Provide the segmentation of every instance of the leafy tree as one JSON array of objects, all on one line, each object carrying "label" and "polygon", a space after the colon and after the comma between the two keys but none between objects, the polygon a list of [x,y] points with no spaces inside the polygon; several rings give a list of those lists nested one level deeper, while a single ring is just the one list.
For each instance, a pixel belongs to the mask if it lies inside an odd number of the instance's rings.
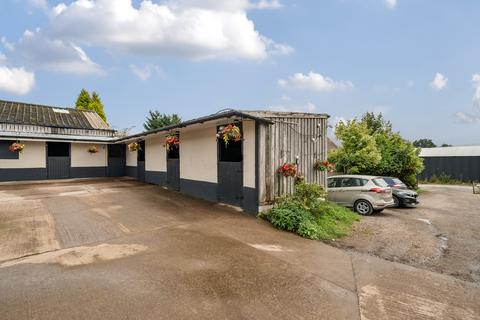
[{"label": "leafy tree", "polygon": [[166,126],[178,124],[181,122],[181,118],[176,114],[172,114],[170,115],[166,114],[162,114],[157,110],[153,111],[151,110],[150,109],[149,114],[146,118],[146,120],[143,125],[146,131],[161,128]]},{"label": "leafy tree", "polygon": [[88,109],[91,99],[90,95],[87,90],[84,89],[83,88],[77,98],[76,103],[76,109],[85,110],[90,110]]},{"label": "leafy tree", "polygon": [[448,144],[442,144],[441,147],[452,147],[452,145]]},{"label": "leafy tree", "polygon": [[381,160],[381,155],[377,147],[374,137],[369,133],[369,129],[366,124],[355,119],[347,122],[348,123],[340,122],[335,129],[335,136],[343,143],[340,147],[329,154],[329,161],[334,162],[338,171],[353,174],[359,174],[367,171],[372,167],[376,166]]},{"label": "leafy tree", "polygon": [[420,140],[415,140],[412,145],[418,148],[433,148],[437,147],[435,143],[430,139],[418,139]]},{"label": "leafy tree", "polygon": [[77,98],[76,105],[76,109],[82,110],[86,110],[95,111],[106,123],[106,118],[103,104],[100,99],[98,94],[94,91],[91,97],[87,90],[83,89],[82,89],[78,97]]},{"label": "leafy tree", "polygon": [[363,116],[361,120],[352,120],[346,123],[339,123],[335,129],[335,133],[338,139],[342,142],[342,146],[338,149],[330,154],[329,159],[337,164],[337,170],[347,173],[394,176],[399,178],[404,181],[407,185],[412,186],[416,185],[416,177],[423,169],[423,161],[419,156],[419,149],[415,148],[411,143],[401,137],[399,133],[393,132],[391,123],[383,118],[382,114],[376,115],[372,113],[368,113]]},{"label": "leafy tree", "polygon": [[103,103],[101,101],[97,93],[95,91],[92,93],[92,97],[90,102],[88,106],[88,110],[95,111],[106,123],[106,117],[105,115]]}]

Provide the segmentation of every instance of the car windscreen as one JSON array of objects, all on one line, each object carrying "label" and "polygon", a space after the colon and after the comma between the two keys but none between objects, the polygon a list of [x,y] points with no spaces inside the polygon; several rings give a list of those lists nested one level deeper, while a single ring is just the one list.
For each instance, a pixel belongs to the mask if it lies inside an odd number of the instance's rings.
[{"label": "car windscreen", "polygon": [[385,179],[377,178],[376,179],[372,179],[373,182],[376,186],[386,188],[384,187],[389,187],[389,185],[383,180]]}]

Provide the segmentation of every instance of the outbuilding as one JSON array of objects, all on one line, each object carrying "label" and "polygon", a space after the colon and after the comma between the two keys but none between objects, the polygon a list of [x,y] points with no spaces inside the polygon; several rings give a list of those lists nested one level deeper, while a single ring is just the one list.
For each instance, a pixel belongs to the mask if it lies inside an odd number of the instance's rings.
[{"label": "outbuilding", "polygon": [[[326,160],[328,147],[326,134],[328,115],[324,114],[285,112],[224,110],[211,115],[183,122],[179,124],[124,137],[118,137],[98,115],[93,112],[11,102],[0,101],[0,181],[116,176],[126,175],[146,183],[155,184],[196,197],[240,207],[246,211],[254,213],[271,204],[276,197],[293,191],[295,178],[324,186],[326,182],[326,172],[319,170],[317,164]],[[25,147],[22,152],[13,152],[9,149],[17,142]]]},{"label": "outbuilding", "polygon": [[[124,164],[121,160],[114,166],[109,166],[109,162],[112,152],[109,153],[111,143],[117,139],[114,132],[95,112],[0,100],[0,181],[9,181],[101,177],[109,175],[124,176]],[[119,153],[124,153],[122,146],[112,148],[117,149]]]},{"label": "outbuilding", "polygon": [[[125,137],[119,141],[127,143],[126,170],[127,174],[145,182],[161,185],[196,197],[241,207],[248,212],[258,212],[263,207],[271,205],[276,196],[293,192],[294,178],[291,174],[277,172],[285,163],[297,171],[296,175],[307,182],[325,185],[327,173],[313,169],[315,161],[326,161],[327,145],[326,132],[328,115],[323,114],[259,111],[224,110],[218,113],[184,122],[180,124]],[[226,143],[221,134],[230,127],[238,129],[241,136]],[[178,140],[176,145],[167,147],[167,142],[173,135]]]},{"label": "outbuilding", "polygon": [[419,180],[425,180],[437,176],[448,176],[448,177],[467,182],[480,181],[480,146],[459,146],[455,147],[448,147],[426,148],[422,148],[420,155],[424,160],[425,169],[419,176]]}]

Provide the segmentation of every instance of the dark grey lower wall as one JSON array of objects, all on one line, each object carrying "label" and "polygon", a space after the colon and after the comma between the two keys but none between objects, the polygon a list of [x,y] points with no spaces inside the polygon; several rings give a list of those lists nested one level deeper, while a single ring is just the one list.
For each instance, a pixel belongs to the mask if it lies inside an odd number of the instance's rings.
[{"label": "dark grey lower wall", "polygon": [[146,171],[145,174],[145,182],[162,186],[166,186],[167,182],[166,172]]},{"label": "dark grey lower wall", "polygon": [[70,178],[87,178],[102,177],[106,177],[107,175],[107,167],[71,167],[70,170]]},{"label": "dark grey lower wall", "polygon": [[257,189],[248,187],[244,187],[243,190],[243,204],[242,206],[245,212],[252,214],[254,214],[258,213],[258,193]]},{"label": "dark grey lower wall", "polygon": [[197,198],[200,198],[215,202],[217,201],[217,184],[210,182],[200,181],[185,179],[180,179],[180,192],[184,193]]},{"label": "dark grey lower wall", "polygon": [[38,180],[42,180],[47,179],[47,168],[16,168],[12,169],[8,168],[0,168],[0,182],[11,181],[15,181]]},{"label": "dark grey lower wall", "polygon": [[431,176],[447,175],[453,178],[465,181],[480,181],[480,156],[474,157],[424,157],[424,163],[425,169],[419,176],[419,180],[423,180],[433,177]]},{"label": "dark grey lower wall", "polygon": [[133,166],[126,166],[126,175],[130,177],[133,177],[137,179],[137,167]]}]

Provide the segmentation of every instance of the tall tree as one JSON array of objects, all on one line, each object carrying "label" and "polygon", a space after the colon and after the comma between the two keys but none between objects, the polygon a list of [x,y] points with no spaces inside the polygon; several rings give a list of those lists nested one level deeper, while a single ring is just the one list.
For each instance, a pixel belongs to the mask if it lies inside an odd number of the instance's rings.
[{"label": "tall tree", "polygon": [[101,101],[98,94],[94,91],[92,94],[92,97],[88,107],[89,110],[94,111],[106,122],[106,117],[105,115],[103,103]]},{"label": "tall tree", "polygon": [[437,147],[435,143],[430,139],[418,139],[420,140],[415,140],[412,145],[418,148],[433,148]]},{"label": "tall tree", "polygon": [[88,110],[91,99],[90,95],[87,90],[83,89],[81,91],[77,98],[75,105],[76,105],[76,109],[84,110]]},{"label": "tall tree", "polygon": [[176,114],[172,114],[170,115],[166,114],[162,114],[157,110],[153,111],[151,110],[150,109],[149,114],[146,118],[146,120],[143,125],[145,129],[145,130],[149,131],[150,130],[157,129],[171,125],[179,124],[181,122],[181,118]]},{"label": "tall tree", "polygon": [[329,159],[337,164],[337,169],[346,173],[366,174],[398,177],[410,186],[416,185],[416,177],[423,169],[423,162],[419,155],[419,149],[415,148],[411,143],[401,137],[399,133],[393,132],[391,123],[384,119],[382,115],[376,115],[372,113],[366,113],[360,121],[355,119],[346,123],[340,122],[335,129],[335,133],[337,137],[342,143],[341,147],[329,155]]}]

